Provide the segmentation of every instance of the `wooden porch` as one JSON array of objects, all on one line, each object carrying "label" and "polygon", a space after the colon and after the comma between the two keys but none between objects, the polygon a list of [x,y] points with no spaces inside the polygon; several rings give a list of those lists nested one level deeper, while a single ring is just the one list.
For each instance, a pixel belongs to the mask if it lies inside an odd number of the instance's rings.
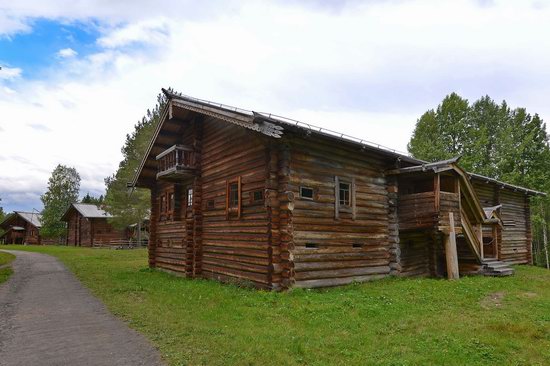
[{"label": "wooden porch", "polygon": [[416,259],[411,265],[417,269],[420,263],[427,265],[429,274],[438,276],[445,275],[451,279],[458,278],[460,274],[481,273],[486,269],[488,261],[496,261],[501,225],[497,212],[499,207],[483,208],[472,186],[462,170],[454,165],[454,161],[446,161],[425,166],[400,169],[391,172],[398,175],[399,186],[398,211],[400,235],[406,238],[415,237],[415,232],[424,233],[423,239],[431,242],[422,247],[426,255],[430,256],[429,261],[411,253]]}]

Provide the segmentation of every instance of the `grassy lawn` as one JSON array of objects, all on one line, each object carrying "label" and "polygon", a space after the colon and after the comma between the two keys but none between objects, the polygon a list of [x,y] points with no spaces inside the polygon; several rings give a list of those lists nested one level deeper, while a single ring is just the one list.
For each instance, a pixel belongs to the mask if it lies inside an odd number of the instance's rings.
[{"label": "grassy lawn", "polygon": [[202,280],[187,280],[147,269],[145,250],[120,251],[83,249],[60,247],[16,247],[20,249],[47,253],[59,257],[116,315],[125,319],[132,327],[148,336],[159,348],[164,358],[172,365],[380,365],[484,365],[491,364],[514,365],[550,365],[550,272],[539,268],[520,266],[514,277],[504,278],[471,277],[452,282],[432,279],[389,279],[325,290],[296,290],[284,293],[272,293],[239,288]]},{"label": "grassy lawn", "polygon": [[[12,255],[8,253],[2,252],[0,252],[0,267],[4,266],[8,264],[16,258]],[[9,267],[3,267],[5,268],[0,268],[0,283],[2,283],[6,281],[12,273],[12,269]]]}]

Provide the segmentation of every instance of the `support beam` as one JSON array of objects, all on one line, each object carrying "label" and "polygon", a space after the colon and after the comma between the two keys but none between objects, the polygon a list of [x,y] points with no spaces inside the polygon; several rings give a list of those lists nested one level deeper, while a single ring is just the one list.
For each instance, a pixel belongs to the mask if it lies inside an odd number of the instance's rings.
[{"label": "support beam", "polygon": [[455,226],[453,213],[449,212],[450,231],[448,235],[445,233],[445,249],[448,279],[458,279],[459,277],[458,258],[457,254],[456,239]]},{"label": "support beam", "polygon": [[480,259],[483,260],[484,258],[484,254],[483,235],[483,228],[482,224],[478,224],[477,227],[477,232],[478,238],[480,245],[480,249],[479,247],[480,253]]}]

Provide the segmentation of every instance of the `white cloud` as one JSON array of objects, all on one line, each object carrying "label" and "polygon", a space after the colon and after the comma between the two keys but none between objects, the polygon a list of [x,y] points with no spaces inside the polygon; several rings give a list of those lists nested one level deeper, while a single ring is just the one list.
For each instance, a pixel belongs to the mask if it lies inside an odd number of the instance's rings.
[{"label": "white cloud", "polygon": [[[107,8],[99,2],[65,2],[53,0],[44,8],[43,3],[21,0],[14,3],[10,11],[24,20],[37,16],[85,21],[92,18],[100,22],[102,36],[96,41],[101,50],[92,55],[66,58],[62,68],[52,70],[44,80],[26,81],[20,71],[11,71],[9,88],[0,81],[0,157],[15,152],[33,165],[13,159],[0,160],[0,197],[7,203],[14,186],[21,193],[45,191],[48,175],[57,163],[75,166],[81,174],[83,190],[98,195],[103,188],[103,178],[114,172],[121,158],[120,148],[126,136],[148,108],[152,107],[161,88],[170,86],[186,94],[259,111],[267,111],[302,120],[404,151],[417,118],[426,110],[435,106],[449,92],[456,91],[471,99],[487,94],[497,99],[506,99],[511,106],[523,106],[549,120],[550,108],[545,97],[550,94],[550,48],[545,46],[550,35],[550,9],[525,2],[501,1],[479,5],[473,1],[443,1],[436,0],[352,2],[347,6],[325,6],[325,2],[309,1],[307,7],[292,1],[266,2],[251,1],[214,3],[190,7],[189,3],[161,1],[152,6],[150,2],[115,2]],[[26,144],[22,148],[19,137],[25,135]],[[46,126],[47,138],[43,129],[28,126]],[[122,6],[129,12],[119,12]]]},{"label": "white cloud", "polygon": [[0,80],[12,80],[20,77],[22,72],[23,71],[19,68],[12,68],[4,66],[2,66],[0,70]]},{"label": "white cloud", "polygon": [[114,48],[121,47],[137,43],[157,45],[160,46],[168,40],[169,27],[167,19],[161,17],[139,22],[115,29],[97,40],[98,44],[107,48]]},{"label": "white cloud", "polygon": [[74,50],[71,48],[65,48],[63,49],[62,49],[57,52],[58,57],[65,58],[70,58],[74,57],[78,55],[78,52]]}]

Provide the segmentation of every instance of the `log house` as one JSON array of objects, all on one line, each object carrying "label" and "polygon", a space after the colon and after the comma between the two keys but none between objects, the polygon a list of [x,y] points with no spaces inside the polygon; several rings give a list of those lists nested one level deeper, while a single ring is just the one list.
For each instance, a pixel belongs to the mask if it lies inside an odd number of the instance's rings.
[{"label": "log house", "polygon": [[324,287],[371,280],[391,275],[406,276],[432,276],[453,278],[472,273],[507,275],[514,271],[508,264],[531,264],[531,236],[529,197],[542,193],[466,172],[460,167],[458,158],[434,163],[428,163],[361,140],[269,114],[243,110],[163,91],[169,99],[159,124],[131,186],[151,189],[150,241],[148,250],[150,266],[192,278],[198,277],[249,284],[259,288],[278,290],[294,287]]},{"label": "log house", "polygon": [[46,244],[42,241],[48,241],[42,238],[40,234],[41,222],[42,217],[39,213],[18,211],[14,211],[12,214],[8,215],[0,225],[0,228],[4,230],[4,232],[0,238],[0,242],[7,244],[32,244],[37,245]]},{"label": "log house", "polygon": [[66,244],[73,246],[85,246],[90,247],[96,245],[108,244],[112,242],[123,241],[127,239],[127,234],[126,230],[118,230],[112,227],[107,220],[112,216],[103,210],[99,208],[94,204],[74,203],[66,211],[61,220],[67,222],[67,233]]}]

